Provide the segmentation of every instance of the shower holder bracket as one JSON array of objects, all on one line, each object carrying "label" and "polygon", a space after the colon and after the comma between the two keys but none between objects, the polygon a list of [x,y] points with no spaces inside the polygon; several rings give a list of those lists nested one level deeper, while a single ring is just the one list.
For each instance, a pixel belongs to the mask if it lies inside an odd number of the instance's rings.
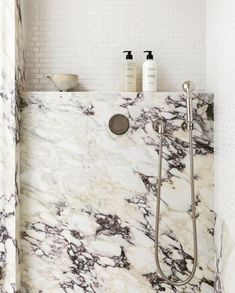
[{"label": "shower holder bracket", "polygon": [[155,131],[159,133],[160,134],[164,134],[165,130],[165,126],[164,122],[160,120],[155,120],[157,121],[154,121],[152,125],[154,130]]},{"label": "shower holder bracket", "polygon": [[193,122],[184,121],[181,126],[181,127],[185,132],[188,131],[193,130],[194,129],[193,124]]}]

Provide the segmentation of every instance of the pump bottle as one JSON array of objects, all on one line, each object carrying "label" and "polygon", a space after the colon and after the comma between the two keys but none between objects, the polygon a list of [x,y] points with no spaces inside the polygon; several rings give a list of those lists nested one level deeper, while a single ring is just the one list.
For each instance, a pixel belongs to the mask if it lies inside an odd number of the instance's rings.
[{"label": "pump bottle", "polygon": [[131,51],[123,51],[123,53],[127,53],[125,63],[124,61],[123,68],[123,91],[126,92],[135,92],[136,90],[136,64],[133,60],[133,57]]},{"label": "pump bottle", "polygon": [[143,64],[142,81],[143,91],[146,92],[156,92],[157,90],[157,67],[155,61],[153,60],[154,58],[152,52],[153,51],[144,51],[144,53],[148,53],[146,57],[146,60]]}]

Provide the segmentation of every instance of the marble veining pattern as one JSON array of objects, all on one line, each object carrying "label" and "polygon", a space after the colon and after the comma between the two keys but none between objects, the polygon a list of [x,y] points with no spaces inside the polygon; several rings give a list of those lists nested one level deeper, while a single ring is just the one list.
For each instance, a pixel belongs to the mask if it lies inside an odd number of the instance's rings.
[{"label": "marble veining pattern", "polygon": [[[158,145],[158,134],[152,130],[152,121],[161,118],[166,123],[166,135],[163,141],[163,175],[161,220],[160,255],[165,273],[179,279],[184,279],[189,275],[192,265],[191,209],[189,187],[189,166],[187,133],[182,130],[181,126],[186,116],[185,99],[178,93],[138,94],[102,93],[25,93],[22,98],[21,121],[21,237],[22,263],[22,292],[95,292],[99,293],[112,292],[140,293],[161,292],[173,293],[184,292],[196,292],[209,293],[214,291],[214,263],[213,228],[214,214],[212,210],[213,174],[213,96],[209,94],[195,94],[193,115],[195,120],[194,140],[195,152],[195,176],[199,253],[199,262],[195,278],[189,284],[182,287],[169,286],[157,275],[154,260],[154,225]],[[122,113],[130,119],[130,129],[124,136],[116,136],[108,130],[108,119],[115,113]]]}]

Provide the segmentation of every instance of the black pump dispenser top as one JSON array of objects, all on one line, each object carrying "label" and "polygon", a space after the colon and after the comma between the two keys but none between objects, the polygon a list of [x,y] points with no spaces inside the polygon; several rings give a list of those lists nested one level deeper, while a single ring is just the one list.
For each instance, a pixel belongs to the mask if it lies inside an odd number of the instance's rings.
[{"label": "black pump dispenser top", "polygon": [[128,60],[132,60],[133,59],[133,55],[132,54],[131,55],[132,51],[123,51],[123,53],[127,53],[126,58]]},{"label": "black pump dispenser top", "polygon": [[144,53],[148,53],[148,56],[147,54],[146,59],[152,59],[153,61],[153,56],[152,51],[144,51]]}]

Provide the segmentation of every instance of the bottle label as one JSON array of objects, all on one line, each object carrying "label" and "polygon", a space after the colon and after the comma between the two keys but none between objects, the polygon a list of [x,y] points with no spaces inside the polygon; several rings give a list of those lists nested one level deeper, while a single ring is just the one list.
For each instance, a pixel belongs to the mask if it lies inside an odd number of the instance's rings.
[{"label": "bottle label", "polygon": [[[157,89],[157,70],[155,66],[153,65],[151,65],[151,67],[146,66],[145,68],[144,66],[143,79],[143,91],[156,91]],[[153,66],[155,67],[152,67]]]},{"label": "bottle label", "polygon": [[134,61],[129,61],[124,63],[123,71],[124,69],[123,82],[123,90],[128,92],[132,92],[136,91],[136,70],[135,63],[132,62]]}]

